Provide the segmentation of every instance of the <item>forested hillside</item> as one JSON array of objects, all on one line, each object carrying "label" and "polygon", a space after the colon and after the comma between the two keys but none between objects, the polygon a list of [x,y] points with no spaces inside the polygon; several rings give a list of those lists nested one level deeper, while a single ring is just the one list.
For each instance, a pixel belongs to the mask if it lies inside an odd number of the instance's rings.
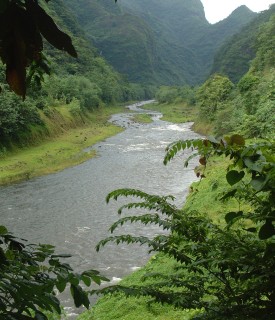
[{"label": "forested hillside", "polygon": [[229,77],[231,81],[235,83],[239,81],[242,76],[249,70],[251,60],[255,58],[258,46],[258,31],[261,27],[262,24],[268,22],[270,18],[275,12],[275,5],[272,5],[269,10],[267,10],[261,13],[246,26],[242,30],[227,41],[226,41],[218,51],[215,56],[213,65],[211,73],[220,73],[225,75]]},{"label": "forested hillside", "polygon": [[[267,137],[271,138],[274,134],[275,120],[274,105],[275,97],[275,23],[274,5],[269,11],[270,17],[268,21],[264,23],[258,24],[258,28],[251,30],[250,36],[255,38],[253,48],[255,51],[255,57],[250,63],[250,67],[247,73],[246,72],[235,86],[228,77],[215,74],[211,77],[202,85],[197,94],[198,104],[200,109],[201,117],[208,121],[214,125],[216,134],[222,135],[231,132],[237,132],[248,137]],[[238,39],[237,37],[233,47],[237,47]],[[244,31],[244,38],[247,33],[247,28]]]},{"label": "forested hillside", "polygon": [[[133,99],[144,99],[150,89],[145,89],[141,86],[131,85],[107,63],[92,43],[87,40],[84,32],[68,7],[60,0],[50,1],[49,6],[44,5],[45,10],[52,16],[60,28],[70,35],[78,53],[77,59],[59,51],[45,41],[44,59],[34,74],[28,86],[27,97],[24,101],[9,90],[5,83],[4,66],[0,64],[0,81],[2,85],[2,90],[0,98],[0,145],[6,149],[14,145],[25,145],[36,140],[40,136],[46,135],[50,132],[45,124],[49,121],[62,118],[60,106],[66,106],[66,113],[70,114],[69,121],[74,125],[83,122],[81,114],[95,110],[102,106]],[[54,132],[63,131],[57,122]]]},{"label": "forested hillside", "polygon": [[[216,73],[212,74],[203,84],[194,90],[187,87],[163,87],[158,90],[156,96],[159,101],[169,103],[180,101],[184,101],[190,105],[196,105],[199,113],[197,121],[195,121],[195,129],[205,134],[213,133],[219,136],[232,133],[238,133],[248,137],[272,138],[274,134],[275,120],[274,105],[275,97],[275,16],[274,11],[275,7],[274,4],[269,10],[265,11],[255,18],[249,26],[244,28],[241,32],[232,38],[223,49],[228,53],[220,54],[221,69],[225,72]],[[250,58],[241,55],[246,44],[250,39],[249,45],[246,49],[253,48],[253,53]],[[230,76],[236,76],[232,80]],[[243,68],[237,68],[242,65]]]},{"label": "forested hillside", "polygon": [[206,20],[202,3],[198,0],[194,1],[186,0],[159,1],[153,0],[149,1],[139,0],[135,1],[121,0],[114,4],[112,0],[96,1],[92,0],[86,1],[68,0],[67,4],[73,9],[79,22],[89,36],[91,40],[99,49],[101,54],[121,73],[127,75],[130,81],[135,82],[162,84],[196,84],[204,80],[210,72],[214,55],[217,49],[223,42],[239,30],[256,15],[246,7],[240,7],[222,22],[212,25]]}]

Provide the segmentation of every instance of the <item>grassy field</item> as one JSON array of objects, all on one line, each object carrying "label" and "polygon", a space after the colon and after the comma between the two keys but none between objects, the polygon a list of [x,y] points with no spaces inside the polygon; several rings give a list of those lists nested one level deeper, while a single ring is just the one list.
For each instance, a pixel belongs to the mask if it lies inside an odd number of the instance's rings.
[{"label": "grassy field", "polygon": [[33,129],[34,133],[33,139],[36,143],[23,148],[14,147],[13,150],[0,155],[0,185],[27,179],[38,176],[55,172],[80,163],[94,156],[94,152],[84,152],[83,149],[120,132],[122,129],[107,122],[110,115],[116,113],[124,111],[122,107],[108,107],[84,115],[77,121],[73,121],[72,117],[64,107],[59,107],[52,117],[46,119],[47,131],[47,135],[45,135],[45,130],[37,130]]}]

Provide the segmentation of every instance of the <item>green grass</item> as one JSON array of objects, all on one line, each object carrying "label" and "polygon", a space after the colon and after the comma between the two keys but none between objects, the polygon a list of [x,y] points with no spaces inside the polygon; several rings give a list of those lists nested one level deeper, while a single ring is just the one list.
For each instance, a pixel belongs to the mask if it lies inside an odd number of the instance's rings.
[{"label": "green grass", "polygon": [[[116,126],[112,125],[107,121],[112,114],[124,111],[122,107],[103,108],[92,113],[86,114],[79,123],[75,122],[71,116],[63,106],[58,109],[58,119],[51,120],[47,118],[47,126],[49,131],[48,136],[40,132],[38,137],[31,138],[35,140],[36,144],[22,148],[15,148],[10,152],[6,152],[0,159],[0,185],[27,179],[37,176],[49,174],[80,163],[94,156],[95,152],[84,152],[83,149],[120,132],[122,129]],[[59,129],[56,128],[59,122]],[[37,130],[34,130],[37,135]]]},{"label": "green grass", "polygon": [[[187,320],[192,319],[192,317],[200,311],[194,310],[181,310],[169,305],[163,305],[156,303],[150,303],[149,305],[150,298],[140,297],[139,298],[131,297],[126,298],[121,293],[116,295],[102,297],[92,309],[80,315],[76,320]],[[128,276],[123,279],[119,284],[128,286],[137,285],[148,285],[154,281],[151,279],[143,281],[143,277],[146,273],[157,271],[165,274],[176,267],[177,262],[159,253],[157,256],[152,257],[144,267]]]},{"label": "green grass", "polygon": [[161,112],[163,115],[162,120],[171,122],[176,123],[192,122],[196,119],[197,109],[193,106],[189,106],[185,103],[160,104],[153,103],[153,104],[146,105],[146,109],[148,109]]},{"label": "green grass", "polygon": [[205,175],[206,178],[203,178],[199,181],[194,183],[190,186],[189,193],[184,208],[189,211],[191,210],[207,214],[209,217],[217,222],[224,221],[224,214],[230,211],[239,210],[239,204],[236,200],[232,200],[225,202],[219,201],[222,196],[230,187],[226,180],[225,174],[227,166],[229,165],[229,160],[224,158],[218,157],[220,158],[212,158],[210,162],[205,167],[199,166],[196,168],[196,172],[200,172],[200,173]]}]

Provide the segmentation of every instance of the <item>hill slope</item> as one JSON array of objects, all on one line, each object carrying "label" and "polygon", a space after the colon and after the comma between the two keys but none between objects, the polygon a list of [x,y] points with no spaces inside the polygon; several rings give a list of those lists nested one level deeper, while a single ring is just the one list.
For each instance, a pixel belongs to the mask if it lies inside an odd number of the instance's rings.
[{"label": "hill slope", "polygon": [[65,3],[74,11],[79,22],[89,36],[91,41],[97,46],[103,56],[120,72],[127,75],[130,81],[138,82],[164,84],[181,84],[185,83],[196,84],[204,80],[210,71],[214,55],[219,46],[253,18],[256,15],[243,5],[222,22],[212,25],[206,20],[203,6],[200,0],[172,0],[168,1],[162,0],[121,0],[116,4],[111,0],[98,1],[94,0],[69,0]]},{"label": "hill slope", "polygon": [[257,49],[257,42],[258,32],[261,27],[264,23],[268,22],[271,17],[275,14],[275,5],[272,5],[269,10],[262,12],[238,33],[225,42],[215,55],[214,61],[211,73],[220,73],[226,75],[234,82],[238,82],[243,75],[249,70],[250,62],[255,58]]}]

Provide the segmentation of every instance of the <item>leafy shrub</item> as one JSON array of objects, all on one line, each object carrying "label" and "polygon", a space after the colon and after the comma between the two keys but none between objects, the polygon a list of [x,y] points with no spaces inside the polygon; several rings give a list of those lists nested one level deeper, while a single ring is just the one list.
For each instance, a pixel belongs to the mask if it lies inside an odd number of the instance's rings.
[{"label": "leafy shrub", "polygon": [[179,92],[178,88],[172,87],[162,86],[156,93],[156,98],[159,103],[170,103],[174,102],[177,97],[179,96]]},{"label": "leafy shrub", "polygon": [[[187,148],[195,148],[200,156],[200,165],[205,166],[211,156],[228,156],[232,161],[225,176],[230,187],[228,191],[221,195],[221,200],[228,201],[232,198],[237,198],[245,204],[249,204],[252,210],[245,211],[246,206],[234,212],[228,212],[225,216],[225,223],[220,225],[216,224],[203,212],[186,211],[179,209],[172,203],[174,197],[151,195],[138,190],[128,189],[116,190],[108,195],[107,201],[121,197],[133,197],[141,200],[123,205],[119,210],[119,214],[128,209],[141,209],[143,213],[139,215],[122,217],[110,227],[111,233],[124,223],[131,223],[140,222],[145,225],[155,224],[170,232],[149,238],[142,236],[122,235],[112,236],[101,241],[96,248],[99,249],[110,241],[118,244],[122,242],[129,244],[134,243],[147,244],[151,251],[162,252],[179,262],[179,266],[171,270],[170,275],[158,273],[144,275],[145,277],[156,279],[150,285],[126,287],[121,285],[104,288],[98,292],[105,294],[120,292],[128,296],[150,296],[157,302],[171,304],[182,309],[201,309],[201,313],[194,319],[247,319],[254,320],[275,318],[275,293],[274,284],[275,250],[274,241],[275,233],[274,218],[275,200],[274,196],[275,188],[275,160],[274,155],[275,143],[264,141],[246,146],[243,137],[234,135],[220,141],[214,139],[206,140],[179,141],[171,144],[168,148],[164,163],[168,163],[178,152]],[[188,165],[189,159],[195,156],[191,155],[184,165]]]},{"label": "leafy shrub", "polygon": [[88,308],[90,304],[87,291],[86,293],[79,284],[82,282],[89,287],[92,281],[98,284],[103,280],[108,281],[95,270],[89,270],[85,271],[80,274],[74,273],[69,264],[61,262],[60,259],[69,257],[69,255],[63,254],[59,255],[55,254],[53,246],[40,244],[38,245],[26,243],[10,234],[4,226],[0,226],[0,318],[10,320],[22,319],[27,320],[35,319],[40,320],[47,320],[49,314],[61,314],[62,312],[59,299],[56,296],[56,291],[63,292],[68,284],[76,307],[83,305]]},{"label": "leafy shrub", "polygon": [[23,101],[13,93],[5,89],[1,94],[0,99],[0,135],[10,137],[15,136],[22,130],[27,129],[28,125],[33,124],[43,124],[37,111],[34,103],[31,99],[27,99]]},{"label": "leafy shrub", "polygon": [[200,109],[200,113],[202,117],[210,121],[214,121],[216,118],[216,112],[221,109],[225,102],[228,98],[234,86],[232,82],[226,77],[216,74],[209,79],[198,89],[197,94],[197,101]]},{"label": "leafy shrub", "polygon": [[256,86],[257,86],[259,82],[259,78],[256,76],[250,73],[248,73],[242,77],[237,86],[240,92],[243,93],[244,93],[251,90],[252,89]]},{"label": "leafy shrub", "polygon": [[100,97],[102,93],[99,87],[94,83],[93,83],[87,78],[83,76],[67,76],[61,79],[56,77],[56,78],[49,79],[46,85],[46,91],[55,99],[67,104],[70,104],[74,98],[79,100],[82,110],[87,109],[91,110],[95,109],[99,106],[100,102]]},{"label": "leafy shrub", "polygon": [[75,98],[74,97],[68,106],[71,114],[75,116],[79,115],[81,112],[80,101],[77,99]]}]

